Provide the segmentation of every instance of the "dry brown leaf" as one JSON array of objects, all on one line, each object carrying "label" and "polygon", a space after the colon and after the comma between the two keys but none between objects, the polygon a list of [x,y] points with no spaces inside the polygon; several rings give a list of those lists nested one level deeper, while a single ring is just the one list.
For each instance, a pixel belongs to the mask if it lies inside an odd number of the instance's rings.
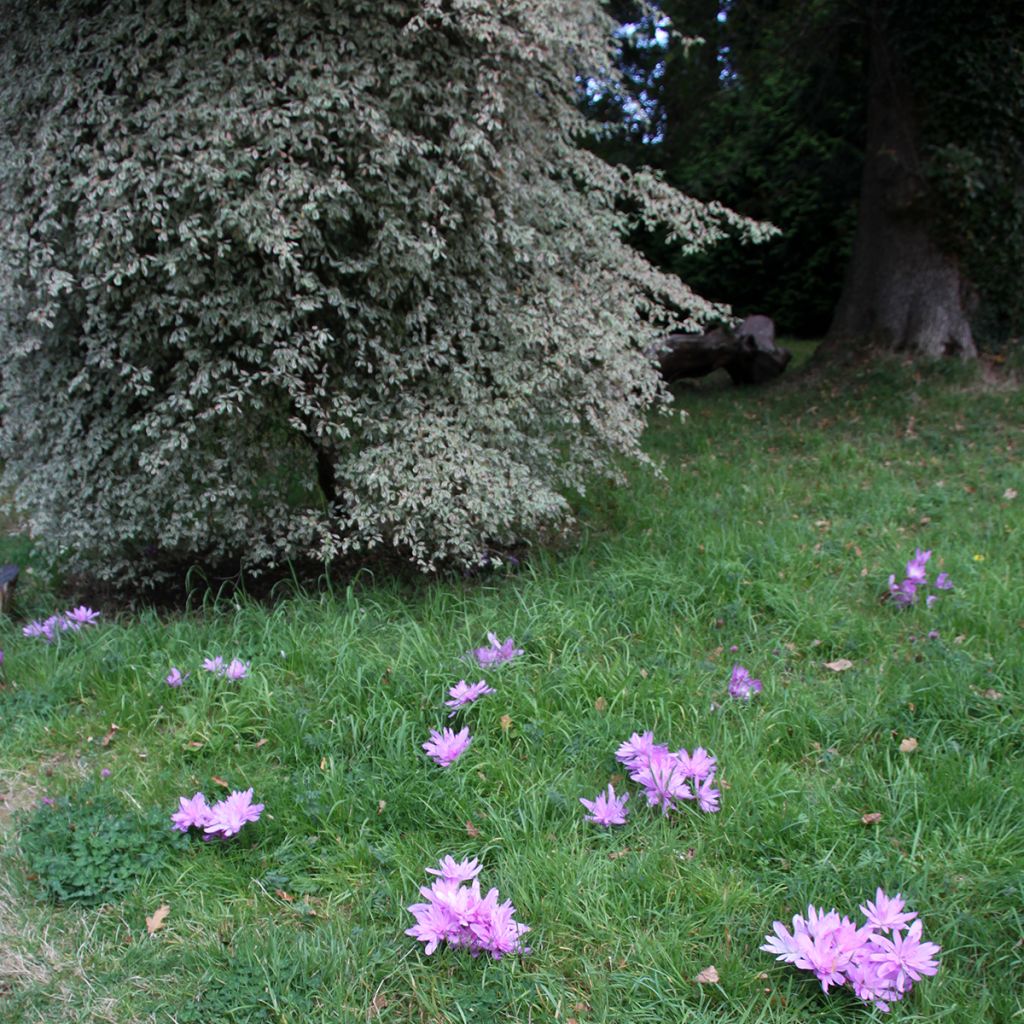
[{"label": "dry brown leaf", "polygon": [[474,825],[468,818],[465,823],[467,835],[471,838],[478,838],[480,834],[479,830]]},{"label": "dry brown leaf", "polygon": [[649,675],[648,671],[645,669],[639,669],[639,673],[642,679],[647,679]]},{"label": "dry brown leaf", "polygon": [[853,663],[848,659],[843,658],[831,662],[825,663],[825,667],[826,667],[835,672],[840,672],[845,671],[853,667]]},{"label": "dry brown leaf", "polygon": [[607,701],[602,695],[596,699],[594,706],[596,711],[601,712],[605,711],[607,707]]},{"label": "dry brown leaf", "polygon": [[254,745],[255,748],[258,749],[264,745],[269,741],[265,737],[259,739]]},{"label": "dry brown leaf", "polygon": [[872,812],[862,815],[861,820],[862,824],[867,825],[874,825],[880,823],[882,816],[880,812]]},{"label": "dry brown leaf", "polygon": [[988,688],[981,692],[981,696],[989,700],[998,701],[1003,699],[1004,694],[992,688]]},{"label": "dry brown leaf", "polygon": [[152,935],[163,927],[165,920],[170,912],[170,906],[165,904],[157,908],[152,915],[145,918],[147,933]]},{"label": "dry brown leaf", "polygon": [[382,993],[377,993],[374,996],[367,1011],[367,1020],[371,1020],[377,1017],[388,1004],[388,998]]},{"label": "dry brown leaf", "polygon": [[214,783],[226,789],[230,789],[230,784],[225,780],[215,775],[211,777],[211,778]]},{"label": "dry brown leaf", "polygon": [[294,901],[294,897],[287,892],[281,889],[275,889],[274,891],[276,896],[283,901],[289,903]]},{"label": "dry brown leaf", "polygon": [[326,756],[322,757],[320,762],[319,767],[321,771],[325,771],[327,767],[327,761]]},{"label": "dry brown leaf", "polygon": [[384,811],[387,805],[387,801],[380,799],[377,806],[377,812],[380,816]]},{"label": "dry brown leaf", "polygon": [[1003,499],[1008,500],[1013,500],[1018,497],[1018,493],[1015,489],[1011,488],[1007,488],[1002,495]]},{"label": "dry brown leaf", "polygon": [[197,750],[203,748],[204,743],[199,741],[191,741],[187,744],[188,748]]},{"label": "dry brown leaf", "polygon": [[512,718],[506,714],[501,716],[500,721],[500,726],[503,732],[508,732],[512,725]]},{"label": "dry brown leaf", "polygon": [[115,723],[111,723],[110,727],[104,736],[101,741],[101,747],[108,747],[115,735],[119,731],[119,727]]},{"label": "dry brown leaf", "polygon": [[696,982],[700,984],[717,984],[719,981],[719,976],[715,966],[711,965],[702,970],[696,977]]},{"label": "dry brown leaf", "polygon": [[901,742],[899,746],[899,750],[904,753],[909,753],[915,751],[918,746],[918,742],[916,738],[912,737],[906,737]]}]

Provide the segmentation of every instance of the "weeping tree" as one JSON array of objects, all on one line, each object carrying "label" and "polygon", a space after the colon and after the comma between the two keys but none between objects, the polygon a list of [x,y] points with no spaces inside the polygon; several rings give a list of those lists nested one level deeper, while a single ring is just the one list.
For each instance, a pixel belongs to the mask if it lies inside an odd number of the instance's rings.
[{"label": "weeping tree", "polygon": [[182,0],[50,0],[30,8],[5,0],[0,57],[0,440],[3,480],[35,531],[70,566],[121,581],[152,581],[171,566],[195,560],[265,566],[287,559],[391,549],[424,568],[467,562],[567,519],[567,490],[614,471],[621,454],[642,459],[639,442],[647,409],[666,398],[649,353],[669,325],[690,329],[723,312],[653,267],[623,240],[638,223],[661,224],[681,249],[696,249],[737,228],[757,238],[764,230],[724,209],[690,200],[647,172],[611,168],[577,143],[587,127],[575,104],[581,79],[608,73],[613,26],[596,1],[514,0],[259,0],[195,4]]}]

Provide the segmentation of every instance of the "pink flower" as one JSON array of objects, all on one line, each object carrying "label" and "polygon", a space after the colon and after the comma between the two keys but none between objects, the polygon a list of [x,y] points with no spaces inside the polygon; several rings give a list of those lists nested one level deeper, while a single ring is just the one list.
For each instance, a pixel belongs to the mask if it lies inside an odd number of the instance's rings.
[{"label": "pink flower", "polygon": [[687,776],[681,768],[676,756],[666,752],[665,755],[652,757],[647,766],[631,773],[631,777],[645,788],[649,806],[661,806],[664,815],[675,809],[675,801],[680,800],[693,800],[694,796],[687,783]]},{"label": "pink flower", "polygon": [[905,934],[895,930],[891,939],[876,934],[872,941],[879,951],[869,954],[869,960],[878,966],[879,973],[892,979],[898,992],[903,993],[909,990],[912,983],[920,980],[922,976],[932,976],[938,972],[938,962],[933,958],[942,948],[933,943],[920,941],[922,928],[921,920],[915,920]]},{"label": "pink flower", "polygon": [[83,626],[95,624],[100,614],[100,613],[85,606],[80,606],[65,612],[65,618],[72,629],[79,629]]},{"label": "pink flower", "polygon": [[439,863],[439,868],[426,868],[427,873],[439,876],[443,881],[457,885],[471,880],[479,874],[481,866],[476,858],[471,859],[467,858],[457,863],[451,855],[446,855]]},{"label": "pink flower", "polygon": [[210,808],[204,830],[207,835],[213,837],[228,838],[238,833],[246,823],[257,821],[265,805],[252,803],[253,791],[251,786],[247,791],[234,791],[226,798],[216,803]]},{"label": "pink flower", "polygon": [[606,827],[625,824],[627,813],[625,805],[629,798],[628,793],[616,797],[613,786],[610,782],[605,793],[598,794],[593,801],[583,798],[579,798],[581,803],[591,813],[584,817],[586,821]]},{"label": "pink flower", "polygon": [[926,583],[926,564],[930,558],[932,553],[930,550],[926,551],[916,548],[914,557],[906,563],[906,575],[907,579],[915,584],[922,584]]},{"label": "pink flower", "polygon": [[525,652],[521,649],[514,649],[514,640],[510,637],[503,642],[499,642],[496,634],[488,632],[487,636],[490,646],[478,648],[471,652],[481,667],[496,665],[511,660]]},{"label": "pink flower", "polygon": [[448,691],[452,699],[445,702],[445,706],[455,709],[447,717],[454,717],[460,708],[473,702],[483,695],[497,692],[483,680],[471,685],[467,684],[464,680],[460,681]]},{"label": "pink flower", "polygon": [[733,668],[728,688],[731,697],[749,700],[753,694],[761,692],[763,688],[760,680],[751,678],[749,671],[737,663]]},{"label": "pink flower", "polygon": [[211,673],[218,674],[223,674],[224,670],[224,664],[223,657],[218,655],[214,658],[204,659],[202,666],[204,670]]},{"label": "pink flower", "polygon": [[700,785],[697,791],[697,798],[701,810],[707,813],[717,813],[720,809],[719,802],[720,790],[713,788],[714,776],[712,775],[705,779]]},{"label": "pink flower", "polygon": [[203,793],[198,792],[191,798],[179,797],[179,810],[171,816],[173,827],[183,832],[187,832],[190,827],[204,828],[209,821],[210,809]]},{"label": "pink flower", "polygon": [[681,748],[675,755],[679,767],[684,775],[697,781],[701,781],[713,776],[716,769],[716,759],[703,748],[697,747],[691,756],[685,748]]},{"label": "pink flower", "polygon": [[652,732],[648,731],[641,734],[633,733],[629,740],[623,743],[616,752],[616,759],[630,769],[640,766],[646,766],[653,757],[667,753],[669,748],[654,744]]},{"label": "pink flower", "polygon": [[427,753],[440,767],[448,767],[465,752],[471,742],[468,726],[456,734],[452,729],[445,727],[441,733],[432,729],[430,733],[430,739],[421,746]]},{"label": "pink flower", "polygon": [[934,585],[937,589],[944,590],[948,590],[953,589],[953,584],[947,573],[944,572],[939,574],[936,578]]},{"label": "pink flower", "polygon": [[182,675],[181,671],[177,667],[173,667],[165,678],[166,685],[176,688],[180,687],[189,676],[189,674]]},{"label": "pink flower", "polygon": [[889,898],[879,886],[876,891],[875,902],[868,901],[859,908],[871,926],[881,931],[903,930],[918,915],[914,912],[902,912],[904,907],[904,901],[898,892],[895,897]]},{"label": "pink flower", "polygon": [[233,681],[239,680],[248,676],[250,664],[243,662],[239,659],[235,658],[223,669],[223,673],[226,678]]},{"label": "pink flower", "polygon": [[112,773],[111,769],[104,767],[100,773],[101,778],[104,779],[109,778]]}]

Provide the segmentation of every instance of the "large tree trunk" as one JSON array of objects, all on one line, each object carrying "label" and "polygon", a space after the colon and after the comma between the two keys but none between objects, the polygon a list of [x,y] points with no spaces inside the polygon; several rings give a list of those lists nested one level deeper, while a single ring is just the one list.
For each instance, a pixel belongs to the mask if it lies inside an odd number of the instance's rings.
[{"label": "large tree trunk", "polygon": [[824,348],[825,353],[860,343],[927,357],[957,356],[966,359],[977,355],[965,309],[965,299],[969,291],[957,261],[937,240],[928,187],[922,172],[918,123],[912,97],[912,84],[886,31],[884,5],[875,3],[870,13],[869,92],[866,148],[858,220],[850,265]]}]

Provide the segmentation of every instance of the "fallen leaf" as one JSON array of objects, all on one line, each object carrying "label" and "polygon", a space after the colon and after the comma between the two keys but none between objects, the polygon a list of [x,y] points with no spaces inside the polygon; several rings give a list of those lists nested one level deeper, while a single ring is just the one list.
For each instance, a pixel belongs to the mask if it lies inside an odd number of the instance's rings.
[{"label": "fallen leaf", "polygon": [[370,1020],[378,1016],[388,1005],[388,998],[382,993],[378,993],[373,998],[367,1011],[367,1019]]},{"label": "fallen leaf", "polygon": [[214,775],[211,778],[214,783],[226,789],[230,789],[230,784],[226,781],[219,777]]},{"label": "fallen leaf", "polygon": [[258,749],[267,743],[269,741],[265,738],[260,738],[254,745],[255,748]]},{"label": "fallen leaf", "polygon": [[981,696],[989,700],[998,701],[1003,699],[1004,694],[992,688],[988,688],[981,692]]},{"label": "fallen leaf", "polygon": [[899,750],[904,753],[910,753],[917,749],[918,745],[917,739],[912,737],[906,737],[901,742],[899,746]]},{"label": "fallen leaf", "polygon": [[647,679],[649,674],[646,669],[640,669],[639,673],[642,679]]},{"label": "fallen leaf", "polygon": [[696,977],[696,982],[700,984],[717,984],[719,981],[719,976],[715,966],[711,965],[701,971]]},{"label": "fallen leaf", "polygon": [[609,860],[617,860],[623,858],[631,851],[628,847],[617,851],[610,852],[607,856]]},{"label": "fallen leaf", "polygon": [[874,825],[880,823],[882,816],[878,811],[864,814],[861,818],[862,825]]},{"label": "fallen leaf", "polygon": [[319,767],[321,771],[325,771],[327,767],[327,760],[325,756],[321,758]]},{"label": "fallen leaf", "polygon": [[512,718],[506,714],[501,716],[500,721],[500,726],[503,732],[508,732],[512,725]]},{"label": "fallen leaf", "polygon": [[170,906],[165,904],[157,908],[152,915],[145,918],[147,931],[148,935],[152,935],[163,927],[165,920],[170,912]]},{"label": "fallen leaf", "polygon": [[594,706],[596,711],[603,712],[607,707],[607,700],[603,696],[599,696],[595,702]]},{"label": "fallen leaf", "polygon": [[840,672],[845,671],[853,667],[853,663],[848,659],[843,658],[831,662],[825,663],[825,667],[826,667],[835,672]]},{"label": "fallen leaf", "polygon": [[111,723],[110,727],[104,736],[101,741],[101,747],[108,747],[115,735],[119,731],[119,727],[115,723]]},{"label": "fallen leaf", "polygon": [[1011,488],[1007,488],[1002,495],[1003,499],[1008,500],[1013,500],[1018,497],[1018,493],[1015,489]]},{"label": "fallen leaf", "polygon": [[290,903],[294,901],[294,897],[287,892],[281,889],[275,889],[274,891],[276,896],[283,901]]},{"label": "fallen leaf", "polygon": [[380,799],[377,806],[377,812],[380,816],[384,811],[387,805],[387,801]]},{"label": "fallen leaf", "polygon": [[479,830],[474,826],[471,820],[467,819],[465,824],[467,833],[470,838],[478,838],[480,834]]}]

